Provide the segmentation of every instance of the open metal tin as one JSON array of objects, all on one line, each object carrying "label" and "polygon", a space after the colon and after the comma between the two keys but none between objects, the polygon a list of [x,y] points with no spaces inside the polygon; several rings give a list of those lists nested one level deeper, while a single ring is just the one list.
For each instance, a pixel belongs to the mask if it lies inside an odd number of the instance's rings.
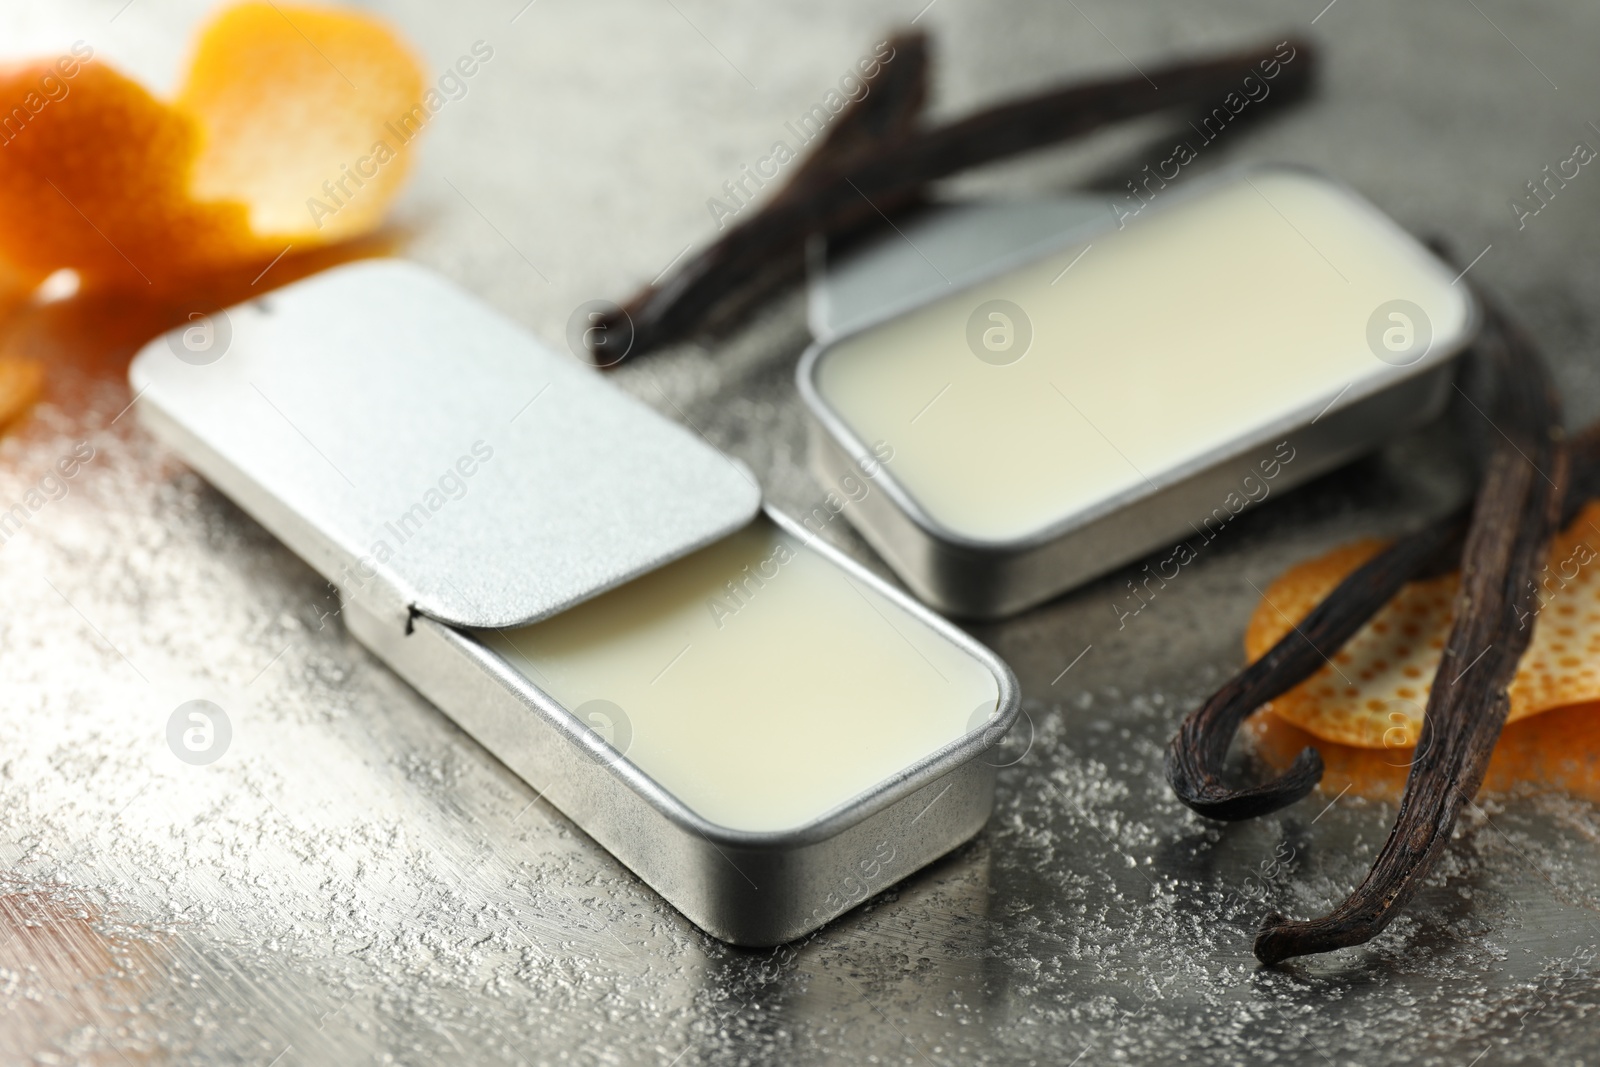
[{"label": "open metal tin", "polygon": [[[342,267],[231,309],[194,335],[176,331],[141,350],[129,371],[143,424],[338,587],[349,631],[681,912],[712,935],[740,945],[770,946],[804,935],[976,834],[991,810],[996,766],[985,757],[1018,715],[1018,691],[1010,669],[987,649],[780,514],[762,511],[759,489],[748,470],[575,362],[551,353],[512,323],[420,267],[397,261],[371,261]],[[876,610],[893,615],[983,677],[993,700],[942,740],[802,821],[768,830],[733,829],[701,814],[501,653],[485,635],[515,627],[562,626],[563,616],[745,532],[753,523],[770,525],[831,568]],[[759,713],[760,691],[743,698]]]},{"label": "open metal tin", "polygon": [[[872,464],[878,488],[843,512],[919,598],[947,615],[993,619],[1016,613],[1164,547],[1210,531],[1224,501],[1228,518],[1258,501],[1239,488],[1272,469],[1272,493],[1307,481],[1440,414],[1449,396],[1456,358],[1476,333],[1480,313],[1465,286],[1454,287],[1453,272],[1387,216],[1347,187],[1299,168],[1259,167],[1229,170],[1162,194],[1128,229],[1158,225],[1163,216],[1230,185],[1264,183],[1280,175],[1320,184],[1412,270],[1461,303],[1451,327],[1434,333],[1419,357],[1407,362],[1376,359],[1330,387],[1315,389],[1259,418],[1240,417],[1237,428],[1202,450],[1166,464],[1139,462],[1129,484],[1080,503],[1024,532],[995,535],[964,532],[937,516],[882,455],[919,446],[912,432],[899,439],[853,422],[830,398],[821,378],[830,358],[853,358],[882,331],[960,300],[975,305],[1005,294],[1008,281],[1046,268],[1059,282],[1090,246],[1119,238],[1118,212],[1105,199],[1083,198],[947,207],[835,263],[813,250],[809,317],[815,339],[797,368],[798,388],[810,417],[810,455],[813,469],[827,485]],[[1152,316],[1162,314],[1167,293],[1155,288],[1143,295]],[[1307,240],[1282,211],[1285,241]],[[927,359],[953,358],[941,348]],[[1063,466],[1079,459],[1060,455]]]}]

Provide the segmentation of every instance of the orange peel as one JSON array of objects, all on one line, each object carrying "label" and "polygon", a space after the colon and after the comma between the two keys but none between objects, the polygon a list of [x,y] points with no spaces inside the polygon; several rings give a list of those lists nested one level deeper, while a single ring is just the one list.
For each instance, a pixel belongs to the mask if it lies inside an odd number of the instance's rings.
[{"label": "orange peel", "polygon": [[[1506,727],[1496,745],[1480,793],[1506,795],[1521,792],[1558,791],[1600,803],[1600,704],[1586,703],[1551,709],[1533,719],[1525,718]],[[1324,773],[1318,787],[1325,795],[1358,797],[1395,803],[1402,797],[1413,749],[1382,749],[1347,745],[1325,740],[1266,710],[1248,719],[1243,730],[1253,738],[1255,752],[1275,771],[1285,771],[1306,746],[1317,748],[1324,762]]]},{"label": "orange peel", "polygon": [[40,395],[43,383],[43,370],[39,363],[29,360],[5,357],[0,357],[0,429],[4,429],[28,409]]},{"label": "orange peel", "polygon": [[[424,92],[421,71],[409,50],[384,24],[364,15],[273,3],[244,3],[223,11],[201,33],[186,82],[173,102],[164,102],[96,57],[76,59],[70,77],[58,59],[0,69],[0,105],[18,102],[0,143],[0,277],[33,284],[60,268],[76,270],[85,288],[174,292],[193,287],[214,271],[270,261],[291,247],[303,249],[345,240],[376,226],[409,166],[411,125],[395,125],[415,113]],[[388,148],[380,165],[371,159],[379,143]],[[352,168],[371,171],[370,178],[350,177]]]},{"label": "orange peel", "polygon": [[[1407,585],[1312,676],[1267,705],[1273,714],[1322,739],[1356,747],[1392,749],[1413,747],[1419,739],[1425,708],[1451,624],[1458,577],[1452,574]],[[1509,723],[1561,707],[1600,701],[1600,501],[1588,504],[1553,542],[1525,621],[1535,630],[1509,690]],[[1381,541],[1364,541],[1342,547],[1292,568],[1268,587],[1247,628],[1244,646],[1252,661],[1262,656],[1346,576],[1384,547]],[[1470,673],[1470,663],[1457,676]]]}]

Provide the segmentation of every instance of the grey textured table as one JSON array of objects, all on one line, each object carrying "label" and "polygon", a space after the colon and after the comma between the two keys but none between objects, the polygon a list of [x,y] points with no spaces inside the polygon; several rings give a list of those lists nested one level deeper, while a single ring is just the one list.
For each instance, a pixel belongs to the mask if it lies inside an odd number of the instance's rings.
[{"label": "grey textured table", "polygon": [[[1442,506],[1463,488],[1448,436],[1436,427],[1271,503],[1237,524],[1143,612],[1117,626],[1118,575],[979,635],[1016,667],[1033,736],[1002,776],[997,814],[978,840],[801,942],[768,952],[735,951],[700,934],[344,634],[323,581],[123,417],[128,390],[114,379],[83,383],[79,403],[48,406],[0,443],[0,502],[16,500],[80,439],[96,451],[70,490],[0,549],[0,1058],[39,1063],[934,1063],[1256,1062],[1489,1064],[1599,1060],[1600,811],[1558,795],[1494,802],[1464,822],[1446,862],[1406,917],[1369,946],[1262,971],[1248,952],[1253,927],[1268,906],[1307,916],[1336,899],[1366,870],[1394,809],[1315,795],[1276,818],[1225,829],[1177,805],[1160,778],[1161,751],[1178,718],[1241,661],[1240,634],[1261,586],[1293,561],[1358,535],[1391,533]],[[571,309],[649,279],[713,228],[704,202],[921,0],[780,7],[663,0],[587,5],[572,0],[414,1],[381,5],[439,69],[483,38],[495,58],[439,119],[399,215],[414,231],[406,249],[560,345]],[[1547,0],[1308,1],[1134,4],[937,0],[919,19],[938,36],[937,108],[948,113],[1072,73],[1121,70],[1163,54],[1306,32],[1327,46],[1325,90],[1310,107],[1212,146],[1198,171],[1249,158],[1305,162],[1345,178],[1417,232],[1449,234],[1480,280],[1512,301],[1552,355],[1573,423],[1600,416],[1599,176],[1586,169],[1520,232],[1507,201],[1581,139],[1600,146],[1600,7]],[[821,493],[807,477],[791,367],[807,336],[797,293],[715,347],[685,345],[619,373],[617,382],[751,464],[781,507],[810,507]],[[172,84],[198,3],[29,0],[0,14],[7,53],[42,52],[79,36],[157,85]],[[952,195],[1029,195],[1115,177],[1159,126],[1142,126],[953,183]],[[209,767],[180,762],[163,734],[171,710],[195,697],[215,700],[234,724],[229,750]],[[1287,868],[1246,893],[1250,872],[1292,848]],[[871,555],[837,523],[828,532],[863,560]]]}]

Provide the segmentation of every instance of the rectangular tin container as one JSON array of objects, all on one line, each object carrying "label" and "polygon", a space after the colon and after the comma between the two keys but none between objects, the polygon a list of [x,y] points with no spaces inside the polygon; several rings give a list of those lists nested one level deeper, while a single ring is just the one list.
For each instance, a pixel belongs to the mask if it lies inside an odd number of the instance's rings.
[{"label": "rectangular tin container", "polygon": [[[707,821],[685,806],[493,651],[459,630],[421,615],[408,634],[354,604],[344,610],[350,632],[695,924],[724,941],[755,948],[776,945],[804,935],[945,854],[978,833],[992,810],[996,768],[984,755],[1015,718],[1019,695],[1009,669],[985,648],[834,550],[812,540],[807,546],[822,553],[860,584],[871,586],[990,666],[1000,683],[1002,716],[805,827],[776,833],[734,832]],[[773,510],[767,515],[790,534],[807,536],[799,526]]]},{"label": "rectangular tin container", "polygon": [[[940,635],[994,676],[999,695],[995,713],[962,736],[805,825],[780,832],[734,831],[700,817],[469,631],[537,622],[740,529],[759,511],[759,492],[743,467],[616,390],[594,372],[550,353],[515,326],[416,266],[380,261],[342,267],[223,313],[233,346],[214,357],[181,355],[174,337],[158,339],[140,353],[130,371],[144,425],[339,588],[348,631],[693,922],[719,939],[746,946],[772,946],[808,933],[971,838],[991,813],[996,769],[985,757],[1019,713],[1016,678],[995,654],[780,514],[765,513],[779,528]],[[547,532],[543,557],[501,535],[542,512],[536,493],[482,490],[442,508],[426,529],[440,532],[399,563],[364,553],[378,516],[394,514],[440,466],[434,443],[472,440],[492,411],[502,417],[551,384],[516,382],[530,364],[572,393],[563,402],[580,423],[625,428],[628,436],[611,455],[593,439],[567,440],[569,427],[530,427],[514,415],[496,446],[526,467],[638,498],[673,470],[700,462],[705,501],[681,501],[675,492],[643,505],[634,522],[660,517],[660,528],[610,530],[617,516],[601,507],[605,528],[581,517]],[[592,555],[592,542],[610,536],[627,560]]]},{"label": "rectangular tin container", "polygon": [[[826,485],[868,470],[882,492],[869,493],[843,510],[849,520],[921,600],[951,616],[993,620],[1020,612],[1191,535],[1226,496],[1274,455],[1273,443],[1290,440],[1296,456],[1272,485],[1275,492],[1306,482],[1439,415],[1449,398],[1457,357],[1476,332],[1480,312],[1468,294],[1468,325],[1456,336],[1437,339],[1418,367],[1376,366],[1373,375],[1325,405],[1315,402],[1176,467],[1145,472],[1147,481],[1015,540],[966,537],[931,516],[823,397],[817,382],[819,364],[836,345],[895,318],[1115,229],[1107,202],[1090,197],[1046,201],[948,207],[834,265],[813,250],[809,316],[815,341],[800,358],[796,381],[809,418],[809,462]],[[1259,168],[1238,168],[1201,180],[1167,197],[1174,205]],[[1413,245],[1413,239],[1347,186],[1331,183]]]}]

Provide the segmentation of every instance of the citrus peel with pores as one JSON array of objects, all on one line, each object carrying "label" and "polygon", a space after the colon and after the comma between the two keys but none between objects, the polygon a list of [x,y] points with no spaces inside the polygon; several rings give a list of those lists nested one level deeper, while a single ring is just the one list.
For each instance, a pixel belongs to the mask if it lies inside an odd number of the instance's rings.
[{"label": "citrus peel with pores", "polygon": [[[1454,574],[1408,584],[1316,673],[1266,706],[1273,714],[1319,738],[1363,749],[1413,748],[1419,739],[1425,709],[1452,620],[1458,577]],[[1524,621],[1535,629],[1510,688],[1508,724],[1557,708],[1600,701],[1600,503],[1590,503],[1554,541]],[[1381,541],[1365,541],[1341,547],[1294,567],[1268,587],[1247,628],[1245,646],[1251,661],[1261,657],[1345,577],[1384,547]],[[1457,676],[1470,673],[1470,663]]]},{"label": "citrus peel with pores", "polygon": [[[1600,702],[1554,708],[1535,717],[1507,725],[1494,749],[1481,791],[1501,795],[1523,791],[1559,791],[1600,803]],[[1253,739],[1255,752],[1276,772],[1287,770],[1305,747],[1316,747],[1325,767],[1318,787],[1324,794],[1396,802],[1401,798],[1415,749],[1385,749],[1345,745],[1318,737],[1268,711],[1251,716],[1243,728]]]},{"label": "citrus peel with pores", "polygon": [[291,247],[304,249],[348,239],[376,226],[409,165],[408,143],[421,122],[413,118],[423,93],[423,75],[409,50],[387,27],[366,15],[271,3],[244,3],[223,11],[201,32],[187,81],[173,101],[164,102],[87,51],[0,69],[0,275],[26,287],[61,269],[75,270],[84,289],[117,288],[155,293],[182,292],[215,271],[268,263]]}]

